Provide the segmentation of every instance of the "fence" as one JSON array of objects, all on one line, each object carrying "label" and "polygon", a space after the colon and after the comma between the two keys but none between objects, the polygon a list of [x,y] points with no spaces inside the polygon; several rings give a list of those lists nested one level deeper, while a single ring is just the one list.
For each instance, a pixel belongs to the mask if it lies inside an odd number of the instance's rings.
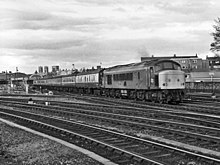
[{"label": "fence", "polygon": [[200,92],[215,93],[220,93],[220,82],[187,82],[186,85],[186,92]]}]

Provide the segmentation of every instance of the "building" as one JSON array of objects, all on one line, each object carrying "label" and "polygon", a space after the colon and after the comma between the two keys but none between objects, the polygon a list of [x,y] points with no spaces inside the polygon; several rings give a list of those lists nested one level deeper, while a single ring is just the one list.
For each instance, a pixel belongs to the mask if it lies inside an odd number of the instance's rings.
[{"label": "building", "polygon": [[38,68],[38,73],[41,74],[43,73],[43,68],[44,67],[40,66]]},{"label": "building", "polygon": [[186,82],[220,82],[220,72],[216,71],[211,71],[207,72],[192,72],[188,73],[186,78]]},{"label": "building", "polygon": [[52,72],[56,72],[59,71],[59,66],[52,66]]},{"label": "building", "polygon": [[48,66],[44,66],[44,72],[45,74],[49,73],[49,67]]},{"label": "building", "polygon": [[212,57],[208,57],[207,55],[206,59],[208,60],[209,65],[209,69],[212,70],[220,70],[220,57],[218,56]]},{"label": "building", "polygon": [[149,57],[141,57],[141,61],[149,61],[153,59],[167,59],[172,60],[178,62],[181,66],[182,70],[186,71],[184,72],[199,71],[208,71],[209,69],[209,65],[207,60],[203,60],[197,56],[197,54],[194,56],[176,56],[176,54],[173,55],[175,56],[158,57],[153,57],[155,56]]},{"label": "building", "polygon": [[0,84],[2,83],[3,85],[3,82],[7,84],[11,84],[13,86],[20,86],[27,82],[27,81],[29,77],[30,76],[24,73],[18,72],[13,73],[9,72],[10,73],[4,72],[4,73],[0,73]]}]

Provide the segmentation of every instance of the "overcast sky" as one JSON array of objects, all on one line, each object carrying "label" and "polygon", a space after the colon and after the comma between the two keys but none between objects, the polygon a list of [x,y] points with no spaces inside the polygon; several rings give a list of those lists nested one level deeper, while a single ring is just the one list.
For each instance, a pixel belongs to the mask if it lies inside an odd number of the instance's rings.
[{"label": "overcast sky", "polygon": [[10,70],[14,72],[17,66],[20,72],[33,73],[40,66],[49,66],[50,71],[52,65],[60,65],[61,69],[71,68],[72,63],[77,68],[97,66],[101,63],[103,67],[140,61],[140,57],[149,55],[162,56],[177,54],[178,55],[193,55],[197,54],[204,59],[208,55],[212,56],[209,51],[211,43],[213,39],[210,34],[213,30],[214,19],[220,16],[220,0],[0,0],[0,71]]}]

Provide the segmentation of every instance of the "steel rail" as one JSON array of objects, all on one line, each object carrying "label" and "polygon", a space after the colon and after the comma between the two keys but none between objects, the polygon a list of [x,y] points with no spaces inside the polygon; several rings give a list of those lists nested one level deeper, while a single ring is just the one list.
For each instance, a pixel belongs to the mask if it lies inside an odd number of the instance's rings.
[{"label": "steel rail", "polygon": [[[131,139],[146,143],[151,143],[149,144],[155,145],[172,150],[186,154],[188,154],[196,157],[202,159],[216,163],[220,163],[220,160],[215,158],[210,157],[184,150],[173,147],[166,145],[154,142],[148,140],[144,140],[139,138],[134,137],[111,131],[100,128],[95,127],[80,123],[67,121],[55,118],[50,117],[46,117],[42,115],[38,115],[30,113],[23,112],[21,113],[20,111],[20,115],[16,114],[16,116],[18,116],[22,117],[21,114],[25,114],[29,116],[30,118],[30,115],[33,115],[40,119],[44,118],[48,120],[46,121],[50,121],[52,120],[64,122],[67,124],[75,124],[88,127],[89,128],[103,131],[109,133],[119,135],[120,137],[124,137],[126,139]],[[116,149],[120,149],[120,151],[127,152],[125,153],[130,154],[130,152],[123,150],[119,148],[114,148]],[[149,161],[149,159],[147,159],[139,155],[135,155],[142,159],[144,158],[145,160]],[[12,114],[2,112],[0,113],[10,115]],[[83,137],[92,139],[91,138],[87,136],[85,136]],[[156,162],[152,161],[152,163],[158,163],[160,162]],[[104,145],[106,144],[102,142],[103,146]],[[12,110],[8,110],[11,112],[12,112]],[[13,112],[15,112],[14,109]],[[68,132],[71,133],[73,132]],[[95,141],[98,142],[100,141]],[[161,162],[160,164],[162,165]],[[110,145],[109,147],[111,147]]]}]

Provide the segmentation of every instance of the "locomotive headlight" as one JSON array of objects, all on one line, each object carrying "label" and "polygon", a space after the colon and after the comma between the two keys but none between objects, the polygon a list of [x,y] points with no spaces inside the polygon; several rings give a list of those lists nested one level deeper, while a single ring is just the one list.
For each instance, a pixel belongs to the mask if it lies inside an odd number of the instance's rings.
[{"label": "locomotive headlight", "polygon": [[168,84],[166,83],[161,84],[164,86],[168,86]]}]

